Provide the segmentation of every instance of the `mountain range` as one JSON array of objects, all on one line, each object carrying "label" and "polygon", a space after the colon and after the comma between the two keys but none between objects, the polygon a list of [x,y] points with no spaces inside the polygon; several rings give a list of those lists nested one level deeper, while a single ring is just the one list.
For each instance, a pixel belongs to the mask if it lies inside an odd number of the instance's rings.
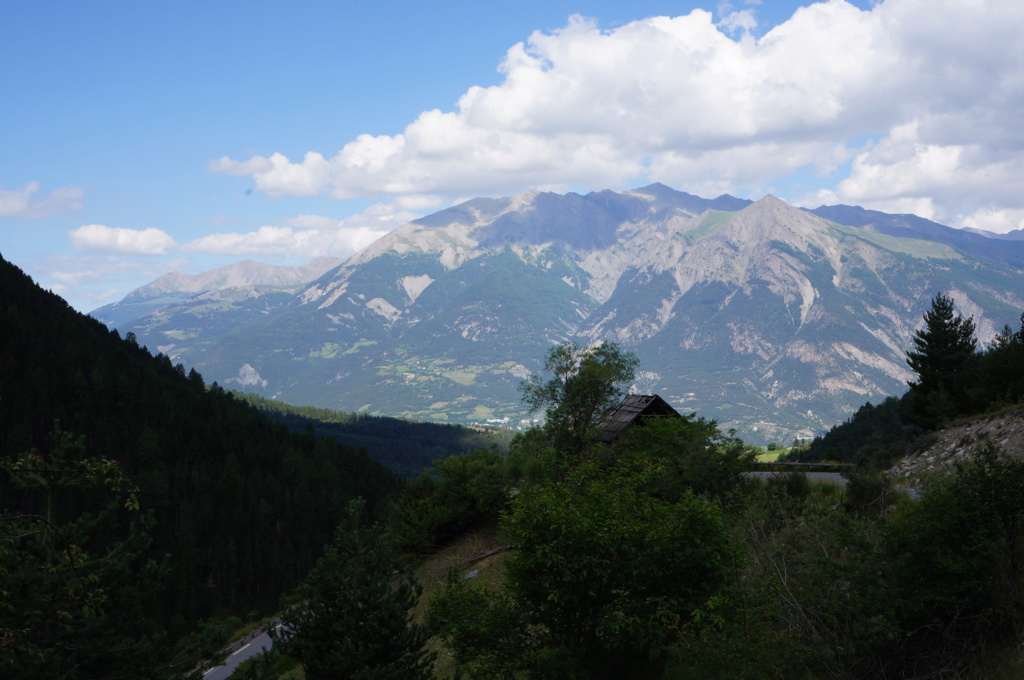
[{"label": "mountain range", "polygon": [[174,272],[162,276],[150,283],[132,291],[124,299],[93,311],[91,315],[109,326],[116,327],[160,309],[184,302],[198,295],[206,295],[207,300],[215,299],[222,292],[235,301],[262,297],[294,294],[298,289],[343,262],[345,258],[320,257],[309,261],[300,266],[277,266],[249,260],[218,268],[196,275],[190,275]]},{"label": "mountain range", "polygon": [[809,437],[846,418],[860,404],[904,391],[910,374],[903,356],[935,293],[950,293],[962,314],[973,316],[982,342],[1019,317],[1024,305],[1024,241],[955,229],[911,215],[893,215],[846,205],[802,210],[772,196],[754,202],[725,195],[708,200],[657,184],[629,191],[603,191],[582,195],[531,191],[511,197],[474,199],[403,225],[342,262],[321,262],[302,276],[274,284],[255,277],[235,286],[235,269],[217,270],[222,283],[199,284],[199,279],[163,278],[92,314],[151,348],[200,371],[208,381],[296,404],[448,422],[499,422],[518,428],[533,420],[519,400],[519,381],[538,371],[551,344],[571,340],[586,344],[613,341],[640,357],[635,391],[659,394],[680,411],[697,411],[755,443]]}]

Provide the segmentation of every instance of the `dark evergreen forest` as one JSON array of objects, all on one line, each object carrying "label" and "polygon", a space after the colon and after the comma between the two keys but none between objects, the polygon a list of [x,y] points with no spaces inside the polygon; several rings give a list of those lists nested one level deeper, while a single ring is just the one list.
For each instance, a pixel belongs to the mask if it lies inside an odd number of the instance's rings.
[{"label": "dark evergreen forest", "polygon": [[450,424],[425,423],[384,416],[340,412],[309,406],[295,406],[271,400],[249,393],[239,393],[237,397],[254,406],[274,420],[284,423],[290,430],[300,433],[312,432],[319,436],[330,437],[340,443],[365,449],[373,459],[385,465],[402,477],[415,477],[439,460],[483,448],[495,448],[505,451],[514,434],[508,430],[485,430]]},{"label": "dark evergreen forest", "polygon": [[[19,630],[43,644],[47,636],[80,636],[105,601],[108,614],[127,620],[135,632],[168,633],[173,637],[191,630],[200,621],[228,614],[273,611],[282,593],[300,583],[322,554],[351,498],[364,497],[371,516],[399,489],[399,479],[364,451],[311,433],[296,434],[214,384],[70,308],[59,296],[40,289],[26,274],[0,258],[0,615],[4,631]],[[69,604],[31,602],[33,578],[55,572],[60,556],[81,589],[67,588]],[[109,577],[132,593],[131,612],[110,610],[115,583],[103,583]],[[42,566],[32,562],[26,541],[40,533],[56,537],[39,554]],[[110,511],[111,493],[139,508],[132,513]],[[97,602],[81,595],[86,586],[106,592]],[[83,569],[96,554],[105,556],[86,579]],[[118,558],[125,568],[114,577],[108,568]],[[71,526],[86,537],[70,546]],[[22,589],[4,587],[24,577]]]}]

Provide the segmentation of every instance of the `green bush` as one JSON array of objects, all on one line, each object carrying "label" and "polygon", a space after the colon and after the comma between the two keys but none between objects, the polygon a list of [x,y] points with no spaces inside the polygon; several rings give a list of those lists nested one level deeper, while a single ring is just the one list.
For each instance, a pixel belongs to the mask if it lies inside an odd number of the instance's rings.
[{"label": "green bush", "polygon": [[[445,633],[456,646],[458,657],[481,668],[497,665],[509,671],[528,671],[532,677],[618,678],[660,676],[681,627],[722,588],[733,561],[733,550],[720,511],[710,501],[687,492],[672,502],[649,493],[665,470],[658,462],[628,459],[609,467],[593,461],[570,470],[564,481],[524,490],[513,502],[501,525],[507,539],[517,547],[506,563],[506,600],[468,594],[452,583],[442,599],[444,615],[432,615],[435,620],[445,620]],[[460,608],[477,620],[501,620],[505,631],[529,631],[517,644],[497,650],[473,643],[469,636],[457,634]],[[479,609],[487,598],[491,614],[483,615]]]}]

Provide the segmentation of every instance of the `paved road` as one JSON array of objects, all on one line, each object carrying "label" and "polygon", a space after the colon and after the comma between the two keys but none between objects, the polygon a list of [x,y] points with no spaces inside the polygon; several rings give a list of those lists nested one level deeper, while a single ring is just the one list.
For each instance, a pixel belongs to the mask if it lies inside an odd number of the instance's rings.
[{"label": "paved road", "polygon": [[[832,484],[845,487],[847,481],[840,473],[826,472],[801,472],[810,480],[819,482]],[[782,475],[789,474],[789,471],[752,471],[744,473],[747,477],[766,479],[776,475]]]},{"label": "paved road", "polygon": [[[820,472],[804,472],[808,479],[844,487],[846,486],[847,481],[840,473]],[[773,471],[751,471],[744,473],[747,477],[765,479],[773,475],[787,474],[787,472]],[[920,492],[916,489],[895,486],[892,490],[905,492],[908,497],[915,500],[920,498]]]},{"label": "paved road", "polygon": [[265,650],[271,649],[273,645],[272,641],[267,633],[261,632],[252,638],[243,640],[240,647],[230,654],[223,665],[212,668],[203,675],[204,680],[227,680],[241,662]]}]

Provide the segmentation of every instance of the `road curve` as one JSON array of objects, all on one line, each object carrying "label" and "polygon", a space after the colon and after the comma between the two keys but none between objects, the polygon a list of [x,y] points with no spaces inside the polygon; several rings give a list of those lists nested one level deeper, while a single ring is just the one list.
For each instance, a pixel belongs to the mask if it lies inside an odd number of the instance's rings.
[{"label": "road curve", "polygon": [[225,680],[230,677],[238,665],[249,658],[273,647],[273,641],[266,632],[259,632],[244,637],[240,643],[235,647],[235,651],[228,656],[223,665],[217,666],[207,671],[203,676],[203,680]]}]

